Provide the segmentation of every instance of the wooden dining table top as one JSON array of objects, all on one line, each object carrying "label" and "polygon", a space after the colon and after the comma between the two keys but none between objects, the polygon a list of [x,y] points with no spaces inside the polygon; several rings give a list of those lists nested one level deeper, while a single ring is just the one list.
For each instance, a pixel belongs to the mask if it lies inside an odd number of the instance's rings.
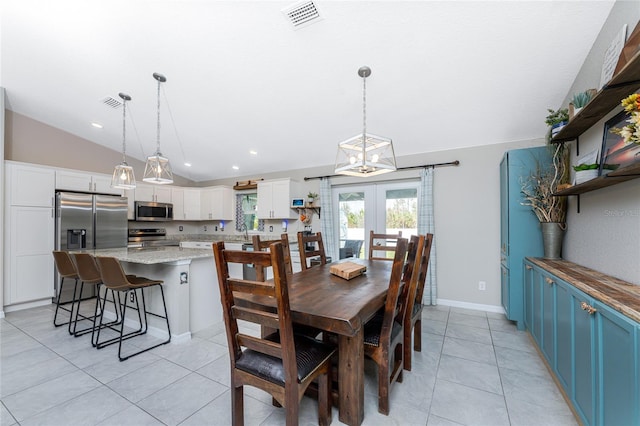
[{"label": "wooden dining table top", "polygon": [[[366,321],[371,318],[384,303],[388,289],[393,262],[374,260],[349,258],[342,260],[361,264],[367,268],[363,275],[348,280],[329,273],[331,264],[316,266],[288,276],[289,302],[293,322],[310,326],[342,335],[349,336],[355,335]],[[243,295],[238,298],[248,305],[254,303],[264,306],[275,306],[275,300],[255,295]]]}]

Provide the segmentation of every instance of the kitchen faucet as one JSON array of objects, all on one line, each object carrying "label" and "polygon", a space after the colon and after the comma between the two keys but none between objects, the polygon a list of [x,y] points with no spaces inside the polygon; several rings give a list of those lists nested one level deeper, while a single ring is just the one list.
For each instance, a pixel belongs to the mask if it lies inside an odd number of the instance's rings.
[{"label": "kitchen faucet", "polygon": [[248,234],[248,229],[246,225],[247,224],[243,222],[240,226],[240,231],[244,231],[245,239],[245,241],[249,241]]}]

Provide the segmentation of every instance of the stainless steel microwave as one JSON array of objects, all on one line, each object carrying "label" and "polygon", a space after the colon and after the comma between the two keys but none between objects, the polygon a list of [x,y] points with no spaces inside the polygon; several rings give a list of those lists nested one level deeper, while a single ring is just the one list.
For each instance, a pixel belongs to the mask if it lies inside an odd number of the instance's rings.
[{"label": "stainless steel microwave", "polygon": [[135,201],[135,221],[169,221],[173,220],[173,204],[169,203],[164,203],[141,201]]}]

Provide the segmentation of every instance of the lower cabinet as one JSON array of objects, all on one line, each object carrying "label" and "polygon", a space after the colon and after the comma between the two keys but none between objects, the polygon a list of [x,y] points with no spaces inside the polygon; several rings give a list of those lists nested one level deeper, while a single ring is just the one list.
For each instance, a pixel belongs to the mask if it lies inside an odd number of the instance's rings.
[{"label": "lower cabinet", "polygon": [[525,323],[567,396],[570,400],[582,423],[586,425],[640,425],[640,324],[590,296],[574,286],[525,259],[524,265],[525,277]]}]

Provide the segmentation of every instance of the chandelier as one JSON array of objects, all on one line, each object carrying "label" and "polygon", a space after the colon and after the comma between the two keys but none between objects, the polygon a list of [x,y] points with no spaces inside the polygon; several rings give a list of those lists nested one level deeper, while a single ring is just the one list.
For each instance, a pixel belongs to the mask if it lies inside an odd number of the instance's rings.
[{"label": "chandelier", "polygon": [[123,160],[121,164],[115,166],[114,172],[112,178],[111,187],[119,189],[132,189],[136,187],[136,182],[133,168],[127,164],[126,159],[126,103],[132,99],[129,95],[123,93],[119,93],[120,98],[123,100],[123,125],[122,148]]},{"label": "chandelier", "polygon": [[147,158],[143,179],[142,181],[157,184],[169,184],[173,183],[173,178],[172,169],[168,158],[163,156],[160,149],[160,84],[167,81],[164,75],[154,72],[153,77],[158,81],[157,90],[157,144],[155,153]]}]

